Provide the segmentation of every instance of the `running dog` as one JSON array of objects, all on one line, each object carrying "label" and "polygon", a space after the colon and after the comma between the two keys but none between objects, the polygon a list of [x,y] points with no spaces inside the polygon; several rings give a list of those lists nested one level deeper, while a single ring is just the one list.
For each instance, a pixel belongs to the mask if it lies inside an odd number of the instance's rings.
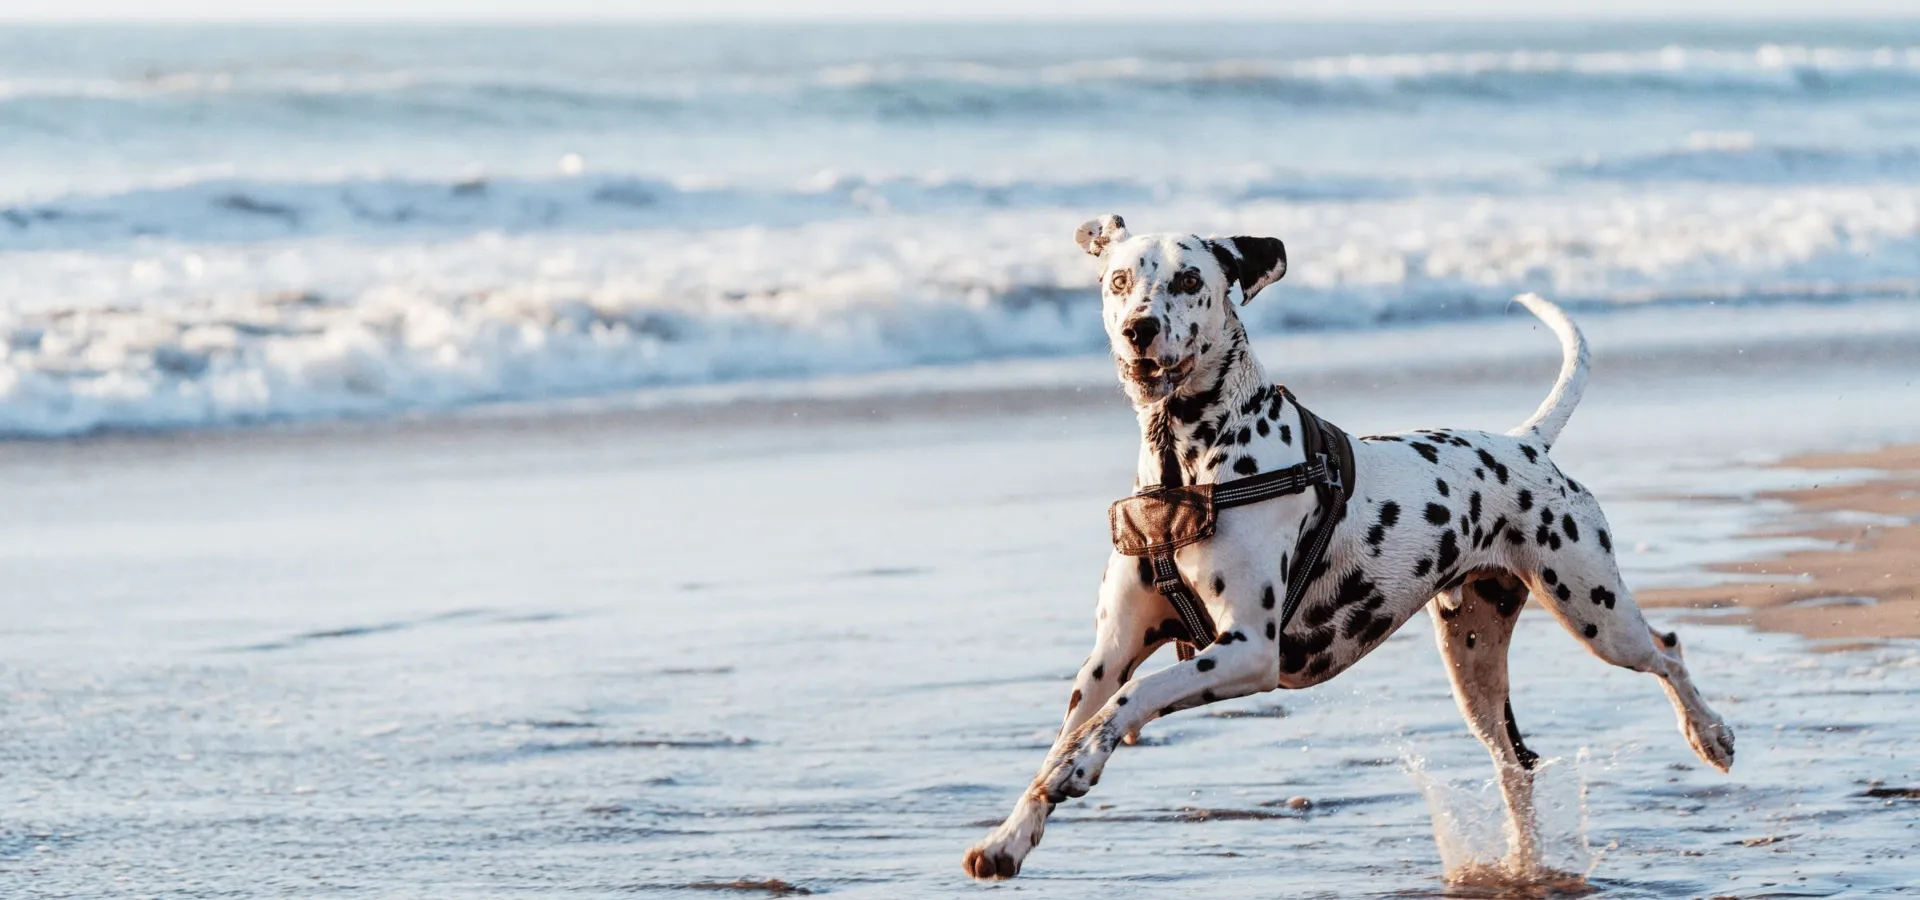
[{"label": "running dog", "polygon": [[[1508,698],[1507,648],[1519,612],[1530,594],[1600,660],[1660,678],[1688,742],[1703,761],[1725,772],[1735,756],[1732,730],[1705,703],[1683,664],[1678,635],[1652,632],[1618,573],[1606,519],[1593,495],[1559,469],[1547,454],[1585,389],[1589,357],[1583,335],[1556,305],[1530,294],[1517,299],[1557,335],[1565,358],[1553,390],[1531,418],[1507,434],[1438,429],[1352,440],[1352,474],[1320,565],[1291,572],[1300,541],[1328,510],[1323,496],[1307,490],[1218,511],[1211,536],[1174,550],[1171,559],[1219,635],[1210,643],[1191,634],[1143,558],[1114,553],[1100,585],[1094,648],[1075,679],[1061,731],[1034,780],[1005,821],[965,854],[964,869],[976,879],[1006,879],[1018,874],[1056,804],[1089,792],[1116,746],[1154,718],[1213,702],[1271,690],[1304,688],[1331,680],[1371,651],[1424,606],[1430,610],[1459,709],[1494,760],[1508,816],[1509,868],[1530,872],[1539,864],[1531,791],[1536,756],[1523,745]],[[1134,406],[1142,433],[1136,489],[1167,484],[1210,485],[1304,463],[1303,413],[1254,356],[1236,310],[1286,273],[1285,247],[1275,238],[1128,233],[1120,216],[1109,215],[1081,226],[1075,240],[1102,264],[1103,319],[1124,391]],[[1135,679],[1136,668],[1168,641],[1205,647],[1189,658]],[[1275,606],[1295,577],[1310,580],[1290,621]]]}]

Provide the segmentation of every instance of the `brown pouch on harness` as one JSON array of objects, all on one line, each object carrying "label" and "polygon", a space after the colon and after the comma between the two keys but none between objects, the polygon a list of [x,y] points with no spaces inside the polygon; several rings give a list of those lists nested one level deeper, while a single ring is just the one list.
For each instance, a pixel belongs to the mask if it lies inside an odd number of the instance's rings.
[{"label": "brown pouch on harness", "polygon": [[1122,554],[1135,557],[1158,555],[1203,540],[1213,535],[1216,524],[1211,484],[1157,488],[1121,499],[1110,506],[1109,514],[1113,545]]}]

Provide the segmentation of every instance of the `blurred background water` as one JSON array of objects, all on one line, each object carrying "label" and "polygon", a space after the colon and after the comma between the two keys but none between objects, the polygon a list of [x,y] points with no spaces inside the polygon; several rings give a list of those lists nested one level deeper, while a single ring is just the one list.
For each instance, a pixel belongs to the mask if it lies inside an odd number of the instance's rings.
[{"label": "blurred background water", "polygon": [[1296,266],[1285,284],[1247,312],[1255,330],[1366,329],[1495,313],[1517,290],[1543,290],[1576,307],[1912,299],[1920,267],[1920,22],[1769,23],[1100,24],[421,26],[16,26],[0,32],[0,433],[45,434],[431,410],[753,378],[786,378],[1101,350],[1091,266],[1066,239],[1077,222],[1113,210],[1141,229],[1268,233],[1287,240]]}]

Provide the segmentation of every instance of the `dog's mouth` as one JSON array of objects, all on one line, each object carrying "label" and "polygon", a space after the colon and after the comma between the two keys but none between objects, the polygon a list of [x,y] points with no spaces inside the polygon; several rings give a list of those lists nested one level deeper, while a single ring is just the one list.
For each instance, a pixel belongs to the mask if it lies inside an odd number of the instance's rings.
[{"label": "dog's mouth", "polygon": [[1190,376],[1195,366],[1195,357],[1189,356],[1176,363],[1167,364],[1156,358],[1134,358],[1123,362],[1124,370],[1130,380],[1145,388],[1170,391],[1176,388]]}]

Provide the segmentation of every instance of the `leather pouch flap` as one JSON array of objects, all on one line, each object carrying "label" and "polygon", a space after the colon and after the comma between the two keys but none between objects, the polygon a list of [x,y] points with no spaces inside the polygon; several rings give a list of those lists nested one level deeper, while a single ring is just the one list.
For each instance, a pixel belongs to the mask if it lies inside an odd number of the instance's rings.
[{"label": "leather pouch flap", "polygon": [[1113,544],[1120,553],[1131,556],[1147,556],[1192,544],[1212,536],[1216,525],[1211,484],[1156,489],[1124,498],[1111,505],[1109,513]]}]

